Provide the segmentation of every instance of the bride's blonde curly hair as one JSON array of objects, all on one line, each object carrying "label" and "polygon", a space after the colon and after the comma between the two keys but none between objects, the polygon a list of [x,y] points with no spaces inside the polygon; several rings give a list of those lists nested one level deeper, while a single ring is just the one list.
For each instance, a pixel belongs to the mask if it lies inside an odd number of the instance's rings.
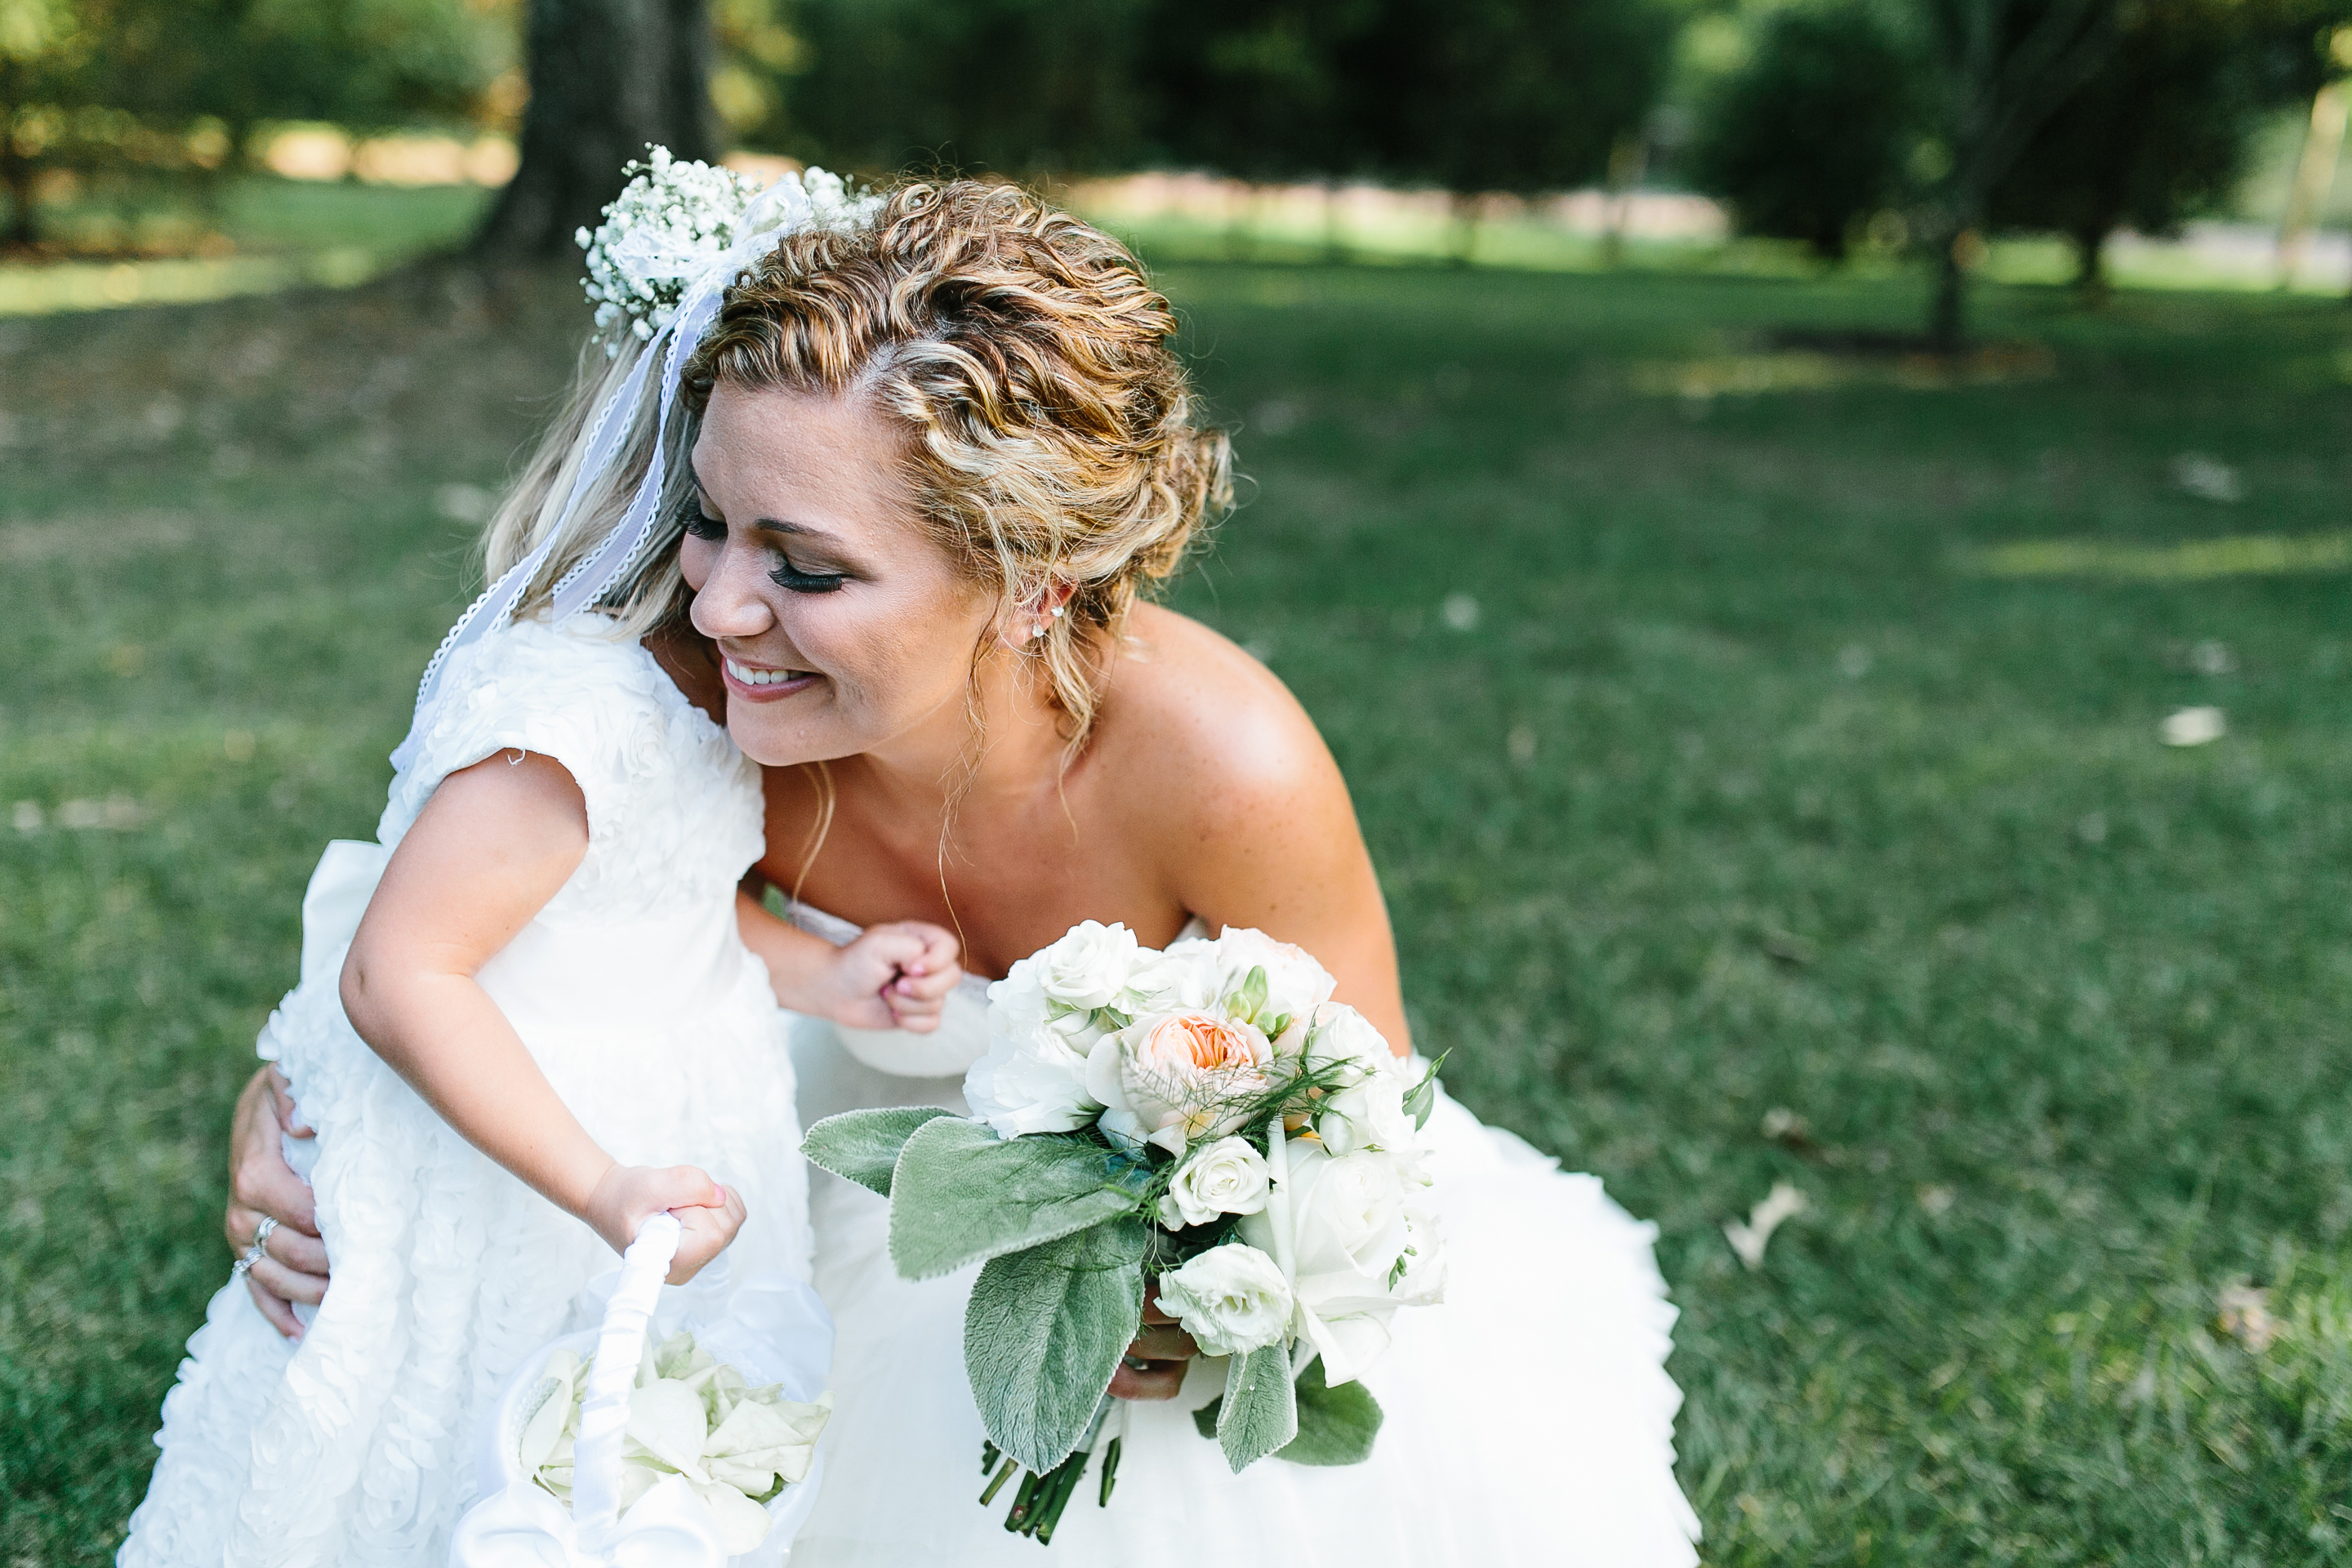
[{"label": "bride's blonde curly hair", "polygon": [[[1177,321],[1118,241],[1013,185],[953,180],[906,184],[889,192],[867,225],[793,234],[733,288],[682,376],[682,396],[698,415],[717,384],[863,396],[903,430],[922,525],[971,578],[996,592],[999,612],[974,660],[1020,616],[1043,620],[1048,628],[1034,640],[1003,636],[1045,673],[1074,753],[1092,728],[1108,665],[1135,601],[1171,579],[1202,525],[1232,502],[1228,437],[1194,423],[1194,398],[1171,343]],[[1057,587],[1069,589],[1063,615],[1044,608]]]}]

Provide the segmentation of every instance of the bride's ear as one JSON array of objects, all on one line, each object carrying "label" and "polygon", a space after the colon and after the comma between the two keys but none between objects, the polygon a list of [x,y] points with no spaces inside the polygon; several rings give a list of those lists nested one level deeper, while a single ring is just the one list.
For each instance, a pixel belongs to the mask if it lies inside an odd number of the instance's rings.
[{"label": "bride's ear", "polygon": [[1032,651],[1066,611],[1067,605],[1075,592],[1075,584],[1061,579],[1050,579],[1013,602],[1001,618],[996,637],[1001,645],[1016,653]]}]

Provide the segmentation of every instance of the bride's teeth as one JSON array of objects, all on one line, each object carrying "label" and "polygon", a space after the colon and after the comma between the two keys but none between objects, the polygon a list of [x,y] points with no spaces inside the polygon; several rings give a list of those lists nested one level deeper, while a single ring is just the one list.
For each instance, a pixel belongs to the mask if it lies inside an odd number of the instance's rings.
[{"label": "bride's teeth", "polygon": [[783,683],[802,678],[807,672],[793,670],[755,670],[740,665],[730,659],[724,661],[730,673],[745,684],[755,686]]}]

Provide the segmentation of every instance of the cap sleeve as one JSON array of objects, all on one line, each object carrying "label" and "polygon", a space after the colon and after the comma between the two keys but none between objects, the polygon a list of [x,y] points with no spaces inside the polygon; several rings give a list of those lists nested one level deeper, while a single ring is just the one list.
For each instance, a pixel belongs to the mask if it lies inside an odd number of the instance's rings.
[{"label": "cap sleeve", "polygon": [[378,836],[386,846],[395,845],[446,776],[500,752],[531,752],[552,758],[570,773],[585,797],[592,845],[609,837],[623,815],[630,775],[660,744],[666,723],[659,688],[668,679],[638,644],[607,635],[601,618],[583,616],[559,627],[537,621],[515,622],[458,652],[446,669],[430,725],[421,737],[410,766],[394,780]]}]

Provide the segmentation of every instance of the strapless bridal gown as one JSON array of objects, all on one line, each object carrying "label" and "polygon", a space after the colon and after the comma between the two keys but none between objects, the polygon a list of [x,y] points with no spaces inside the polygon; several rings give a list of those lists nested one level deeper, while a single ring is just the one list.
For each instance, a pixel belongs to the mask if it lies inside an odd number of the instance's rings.
[{"label": "strapless bridal gown", "polygon": [[[983,1564],[1200,1568],[1201,1563],[1276,1563],[1286,1568],[1675,1568],[1694,1563],[1697,1523],[1674,1478],[1673,1424],[1681,1396],[1663,1368],[1675,1316],[1653,1258],[1654,1227],[1627,1216],[1590,1175],[1564,1173],[1513,1133],[1486,1127],[1442,1093],[1425,1132],[1449,1247],[1445,1304],[1398,1313],[1392,1347],[1363,1379],[1387,1413],[1373,1458],[1362,1466],[1317,1469],[1267,1458],[1235,1477],[1191,1415],[1223,1388],[1223,1361],[1196,1362],[1177,1401],[1133,1403],[1114,1498],[1099,1509],[1091,1479],[1072,1501],[1049,1548],[1003,1529],[1010,1491],[980,1507],[982,1429],[962,1368],[962,1314],[975,1268],[919,1284],[899,1279],[887,1258],[885,1199],[819,1171],[811,1171],[816,1283],[838,1325],[825,1488],[794,1549],[793,1568],[969,1568]],[[934,1034],[870,1033],[801,1020],[793,1045],[803,1125],[845,1109],[935,1103],[962,1112],[961,1074],[985,1050],[985,981],[967,979]],[[856,933],[846,922],[804,910],[800,923],[838,942]]]}]

